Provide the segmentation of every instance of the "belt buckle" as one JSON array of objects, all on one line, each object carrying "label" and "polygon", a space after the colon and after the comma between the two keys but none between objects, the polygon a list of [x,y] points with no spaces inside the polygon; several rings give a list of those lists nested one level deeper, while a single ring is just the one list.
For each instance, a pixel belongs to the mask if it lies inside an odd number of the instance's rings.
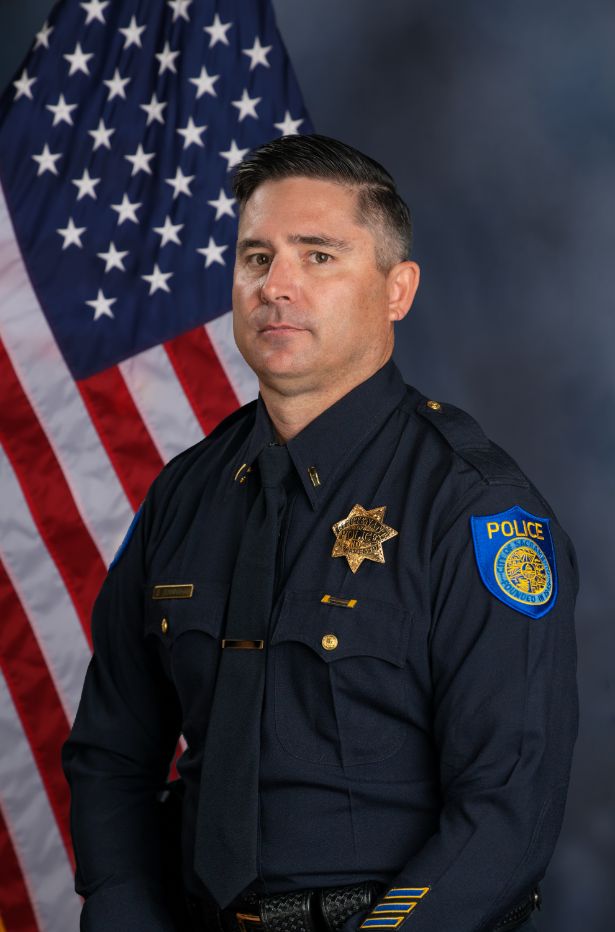
[{"label": "belt buckle", "polygon": [[240,912],[236,912],[235,915],[240,932],[253,932],[251,931],[262,927],[262,921],[259,915],[244,913]]}]

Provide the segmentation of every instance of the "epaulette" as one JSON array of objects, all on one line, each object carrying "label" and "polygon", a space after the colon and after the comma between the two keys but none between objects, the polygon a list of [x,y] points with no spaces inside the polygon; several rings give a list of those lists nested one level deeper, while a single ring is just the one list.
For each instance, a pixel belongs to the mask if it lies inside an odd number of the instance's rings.
[{"label": "epaulette", "polygon": [[416,408],[417,413],[427,420],[440,434],[452,449],[463,459],[477,470],[485,481],[491,484],[499,484],[508,483],[528,487],[529,483],[516,462],[503,450],[487,438],[478,423],[466,412],[452,405],[428,399],[422,396]]}]

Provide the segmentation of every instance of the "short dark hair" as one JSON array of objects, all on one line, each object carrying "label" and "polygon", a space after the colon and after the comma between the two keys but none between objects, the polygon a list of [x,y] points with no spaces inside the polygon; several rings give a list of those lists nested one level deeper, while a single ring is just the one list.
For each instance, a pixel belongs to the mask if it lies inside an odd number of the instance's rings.
[{"label": "short dark hair", "polygon": [[360,223],[377,228],[376,245],[376,258],[379,267],[386,271],[396,263],[409,257],[412,244],[412,224],[409,208],[398,193],[393,178],[378,162],[343,142],[317,134],[281,136],[255,149],[236,169],[233,180],[233,191],[241,210],[258,187],[265,182],[295,177],[306,177],[329,181],[356,188],[358,192],[358,219]]}]

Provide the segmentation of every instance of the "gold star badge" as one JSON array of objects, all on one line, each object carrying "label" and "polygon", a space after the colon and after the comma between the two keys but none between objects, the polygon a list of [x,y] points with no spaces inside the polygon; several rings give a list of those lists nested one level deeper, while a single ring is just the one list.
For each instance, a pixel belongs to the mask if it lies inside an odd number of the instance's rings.
[{"label": "gold star badge", "polygon": [[363,560],[367,559],[384,564],[385,560],[382,544],[399,533],[396,530],[384,524],[385,506],[367,510],[357,503],[345,519],[340,520],[332,526],[336,539],[332,552],[332,557],[345,556],[353,573],[357,571]]}]

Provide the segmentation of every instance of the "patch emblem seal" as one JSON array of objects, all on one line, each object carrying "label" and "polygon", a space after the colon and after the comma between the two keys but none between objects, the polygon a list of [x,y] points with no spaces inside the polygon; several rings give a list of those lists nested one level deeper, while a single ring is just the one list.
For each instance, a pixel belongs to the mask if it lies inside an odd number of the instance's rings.
[{"label": "patch emblem seal", "polygon": [[557,594],[557,576],[555,556],[549,518],[535,516],[519,506],[515,506],[507,511],[492,515],[470,517],[476,559],[482,581],[491,593],[510,607],[533,618],[540,618],[549,612],[555,603]]}]

